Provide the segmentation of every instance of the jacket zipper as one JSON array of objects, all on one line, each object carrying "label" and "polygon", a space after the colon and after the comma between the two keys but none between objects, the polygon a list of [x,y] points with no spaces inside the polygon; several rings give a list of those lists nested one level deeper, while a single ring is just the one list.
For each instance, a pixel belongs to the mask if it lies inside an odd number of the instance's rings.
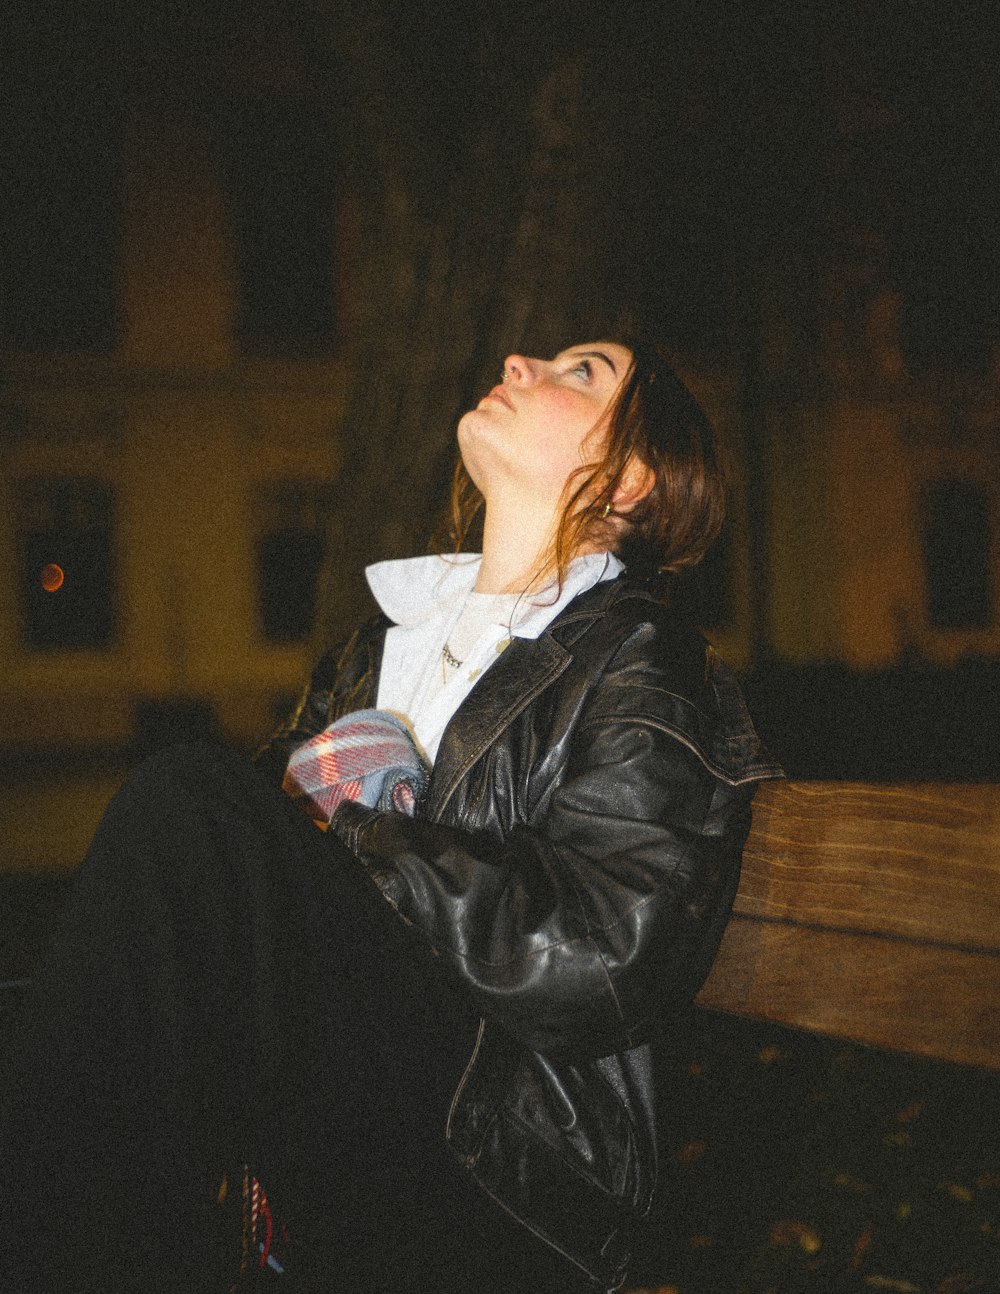
[{"label": "jacket zipper", "polygon": [[[594,1272],[555,1242],[552,1238],[540,1231],[528,1220],[517,1213],[485,1186],[478,1178],[474,1178],[476,1185],[506,1213],[542,1241],[564,1257],[575,1267],[582,1271],[591,1279],[595,1278]],[[450,1140],[453,1117],[458,1103],[480,1051],[486,1025],[485,1018],[480,1018],[477,1035],[472,1053],[458,1084],[450,1105],[446,1123],[446,1138]],[[461,1162],[469,1169],[474,1168],[479,1154],[465,1156]],[[610,1294],[612,1287],[605,1286],[605,1290]],[[622,1288],[620,1283],[615,1288]]]},{"label": "jacket zipper", "polygon": [[[583,1272],[592,1280],[600,1280],[591,1268],[585,1265],[557,1243],[547,1234],[543,1232],[517,1213],[476,1178],[474,1178],[477,1186],[507,1214],[545,1244],[553,1249],[579,1270]],[[610,1287],[604,1284],[605,1294],[614,1294],[615,1289],[620,1291],[624,1278],[616,1286]]]},{"label": "jacket zipper", "polygon": [[[480,1051],[485,1031],[486,1022],[484,1018],[480,1018],[477,1034],[473,1050],[457,1086],[450,1105],[446,1122],[446,1138],[450,1141],[453,1117],[461,1096]],[[467,1156],[463,1161],[467,1167],[473,1166],[478,1155]]]}]

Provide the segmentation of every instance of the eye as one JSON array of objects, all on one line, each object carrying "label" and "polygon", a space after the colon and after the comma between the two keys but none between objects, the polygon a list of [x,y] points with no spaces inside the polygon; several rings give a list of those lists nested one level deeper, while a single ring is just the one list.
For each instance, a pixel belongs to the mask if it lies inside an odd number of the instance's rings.
[{"label": "eye", "polygon": [[569,371],[573,374],[577,374],[583,377],[584,381],[590,381],[592,377],[593,371],[591,361],[586,359],[581,359],[573,365]]}]

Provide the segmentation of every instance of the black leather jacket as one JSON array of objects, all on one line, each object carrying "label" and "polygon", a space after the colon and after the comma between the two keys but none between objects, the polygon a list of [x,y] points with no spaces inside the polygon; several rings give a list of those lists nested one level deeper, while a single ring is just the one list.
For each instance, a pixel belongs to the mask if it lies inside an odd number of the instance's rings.
[{"label": "black leather jacket", "polygon": [[[424,802],[415,819],[342,804],[331,824],[402,919],[418,929],[475,1002],[483,1018],[473,1053],[451,1105],[446,1134],[454,1153],[492,1197],[606,1290],[621,1288],[628,1259],[630,1223],[651,1206],[657,1163],[650,1036],[692,999],[709,971],[733,902],[755,785],[781,773],[760,747],[732,673],[707,645],[642,585],[621,577],[597,585],[573,600],[537,640],[515,639],[455,713],[441,742]],[[374,704],[387,619],[383,615],[361,629],[342,652],[324,655],[293,718],[263,752],[278,777],[291,748],[346,712]]]}]

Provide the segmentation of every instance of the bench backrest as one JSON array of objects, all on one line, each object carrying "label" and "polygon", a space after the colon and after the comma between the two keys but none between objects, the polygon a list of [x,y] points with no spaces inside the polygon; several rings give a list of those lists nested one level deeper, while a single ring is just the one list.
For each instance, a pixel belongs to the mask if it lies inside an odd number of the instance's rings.
[{"label": "bench backrest", "polygon": [[1000,786],[945,784],[884,785],[823,782],[766,783],[758,792],[737,901],[716,964],[698,999],[703,1005],[941,1059],[1000,1070]]}]

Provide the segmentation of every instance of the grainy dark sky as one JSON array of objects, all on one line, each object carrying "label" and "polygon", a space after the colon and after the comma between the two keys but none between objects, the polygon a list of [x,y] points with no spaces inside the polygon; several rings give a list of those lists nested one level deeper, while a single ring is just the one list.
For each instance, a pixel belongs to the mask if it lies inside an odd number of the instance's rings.
[{"label": "grainy dark sky", "polygon": [[[706,0],[612,5],[605,0],[481,3],[482,23],[469,20],[469,5],[269,0],[254,5],[80,0],[39,0],[10,20],[2,69],[8,260],[29,268],[7,272],[6,298],[37,299],[39,312],[59,308],[70,335],[109,288],[116,253],[121,139],[129,102],[157,102],[160,111],[216,111],[241,78],[281,89],[301,84],[336,117],[336,27],[375,16],[386,59],[386,90],[399,103],[401,127],[437,167],[461,156],[478,113],[519,102],[537,70],[582,47],[596,51],[607,77],[610,127],[641,161],[642,204],[653,236],[650,268],[675,298],[700,302],[690,323],[693,341],[725,313],[724,282],[745,260],[792,242],[837,257],[834,239],[845,228],[872,228],[888,241],[888,272],[905,296],[921,298],[929,344],[960,358],[999,333],[1000,255],[995,216],[999,185],[997,43],[987,5],[851,0],[749,4]],[[61,281],[58,302],[37,276]]]}]

